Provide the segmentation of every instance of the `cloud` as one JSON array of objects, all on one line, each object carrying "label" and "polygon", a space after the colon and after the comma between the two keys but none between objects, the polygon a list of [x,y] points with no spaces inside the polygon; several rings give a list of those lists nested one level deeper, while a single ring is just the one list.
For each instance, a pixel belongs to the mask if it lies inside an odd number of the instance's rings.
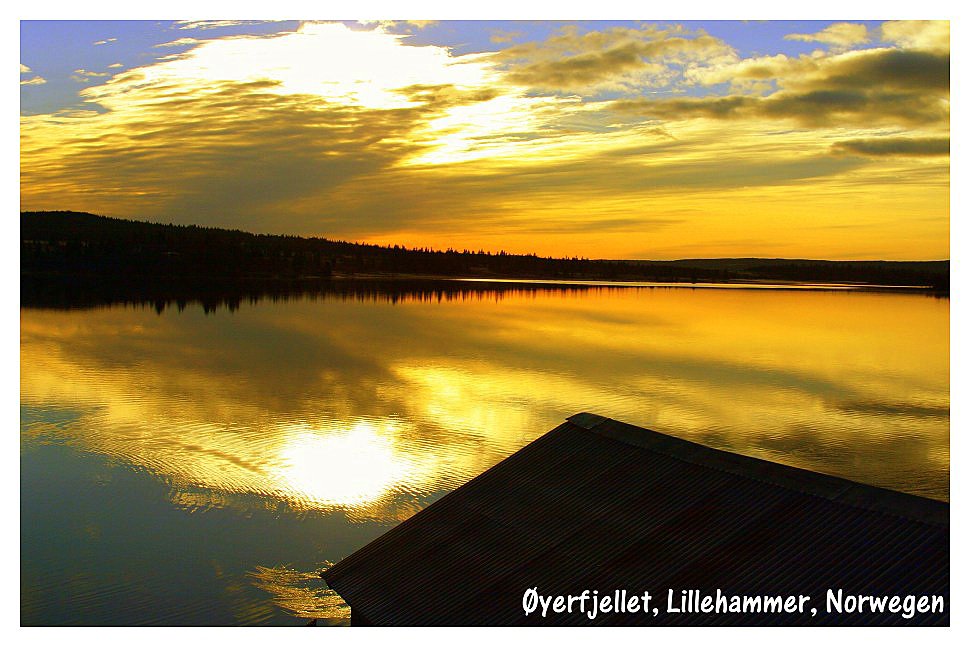
[{"label": "cloud", "polygon": [[107,72],[95,72],[83,69],[78,69],[69,77],[74,81],[80,83],[86,83],[91,81],[92,79],[97,78],[109,77],[111,74]]},{"label": "cloud", "polygon": [[178,47],[198,44],[205,41],[189,37],[184,37],[175,40],[154,45],[153,48],[161,48]]},{"label": "cloud", "polygon": [[[36,75],[29,79],[24,79],[20,81],[20,86],[31,86],[42,85],[48,82],[46,79],[38,75]],[[20,66],[20,75],[27,74],[32,72],[31,68],[21,63]]]},{"label": "cloud", "polygon": [[415,29],[421,30],[431,26],[437,25],[440,22],[436,20],[357,20],[358,24],[369,27],[377,27],[383,31],[403,30],[408,31]]},{"label": "cloud", "polygon": [[490,42],[498,44],[508,43],[520,38],[524,35],[523,32],[517,31],[511,31],[496,29],[491,32],[490,38]]},{"label": "cloud", "polygon": [[670,84],[678,75],[678,68],[703,62],[736,60],[736,52],[726,43],[703,32],[691,32],[681,29],[661,29],[646,27],[641,29],[617,28],[582,33],[575,27],[570,26],[545,41],[519,44],[497,52],[491,58],[504,67],[507,81],[515,84],[543,90],[592,94],[606,90],[631,90]]},{"label": "cloud", "polygon": [[841,125],[885,125],[926,126],[948,123],[949,110],[935,98],[915,94],[839,89],[817,89],[801,92],[780,92],[768,97],[738,96],[647,100],[621,100],[612,104],[615,110],[667,121],[700,118],[724,120],[770,119],[791,121],[800,126],[817,128]]},{"label": "cloud", "polygon": [[696,68],[689,71],[688,80],[706,86],[724,83],[742,84],[750,80],[775,82],[779,87],[800,88],[828,83],[850,88],[862,84],[867,87],[885,84],[897,87],[949,90],[949,52],[934,52],[881,48],[831,54],[819,52],[797,57],[790,57],[782,54],[745,59],[729,63]]},{"label": "cloud", "polygon": [[883,40],[894,43],[902,47],[933,51],[942,51],[949,52],[950,46],[950,28],[949,21],[903,20],[886,22],[881,25],[880,31]]},{"label": "cloud", "polygon": [[117,38],[107,38],[107,39],[96,41],[92,45],[98,46],[107,44],[118,41],[117,40]]},{"label": "cloud", "polygon": [[877,138],[846,140],[833,144],[833,149],[838,152],[879,157],[886,156],[947,156],[950,152],[950,143],[949,138],[932,137],[917,138],[913,137],[883,137]]},{"label": "cloud", "polygon": [[196,29],[203,30],[213,29],[223,27],[249,25],[261,24],[275,21],[257,20],[204,20],[184,21],[176,21],[177,29],[184,30],[192,30]]},{"label": "cloud", "polygon": [[124,64],[120,63],[114,63],[109,65],[108,66],[109,69],[113,69],[122,68]]},{"label": "cloud", "polygon": [[83,69],[74,69],[74,73],[82,76],[93,77],[97,78],[110,76],[110,73],[104,72],[95,72]]},{"label": "cloud", "polygon": [[818,42],[842,48],[846,48],[856,45],[868,43],[869,39],[867,27],[863,24],[842,22],[833,24],[814,34],[789,34],[785,36],[786,40],[809,42]]},{"label": "cloud", "polygon": [[[949,54],[885,48],[852,52],[830,57],[772,58],[757,63],[733,65],[727,68],[736,78],[773,79],[782,89],[765,96],[738,95],[656,99],[618,100],[614,105],[617,110],[665,120],[703,118],[736,120],[753,118],[786,119],[805,126],[815,127],[839,124],[899,124],[909,126],[928,126],[946,124],[949,120]],[[725,69],[718,74],[709,74],[702,80],[711,83],[724,78]]]},{"label": "cloud", "polygon": [[878,88],[883,90],[949,92],[950,76],[950,53],[883,49],[856,52],[831,59],[820,66],[817,78],[810,78],[805,82],[810,85],[828,84],[842,88]]},{"label": "cloud", "polygon": [[783,54],[755,57],[728,61],[713,65],[695,66],[685,71],[685,80],[692,85],[707,86],[728,83],[736,87],[748,87],[751,81],[760,82],[771,81],[799,72],[818,64],[809,57],[791,58]]}]

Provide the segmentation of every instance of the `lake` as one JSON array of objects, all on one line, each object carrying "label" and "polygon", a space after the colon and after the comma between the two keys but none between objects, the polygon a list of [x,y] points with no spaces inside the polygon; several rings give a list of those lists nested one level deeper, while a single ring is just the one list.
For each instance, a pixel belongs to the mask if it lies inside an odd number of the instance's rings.
[{"label": "lake", "polygon": [[449,281],[411,289],[348,284],[310,294],[256,295],[219,300],[80,300],[21,309],[21,623],[27,625],[122,624],[202,625],[348,623],[349,609],[316,574],[580,411],[589,411],[719,448],[941,500],[949,499],[949,300],[923,294],[875,291],[492,284]]}]

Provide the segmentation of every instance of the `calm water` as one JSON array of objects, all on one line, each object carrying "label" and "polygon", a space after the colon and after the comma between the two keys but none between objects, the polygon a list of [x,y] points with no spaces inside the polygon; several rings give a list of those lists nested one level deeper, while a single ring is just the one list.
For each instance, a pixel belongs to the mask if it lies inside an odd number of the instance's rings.
[{"label": "calm water", "polygon": [[310,617],[345,624],[350,610],[314,575],[577,412],[587,410],[713,446],[938,499],[949,499],[949,301],[921,295],[859,292],[642,288],[550,289],[383,295],[377,292],[247,302],[228,310],[188,303],[184,308],[120,305],[89,309],[21,309],[21,622],[25,624],[305,624]]}]

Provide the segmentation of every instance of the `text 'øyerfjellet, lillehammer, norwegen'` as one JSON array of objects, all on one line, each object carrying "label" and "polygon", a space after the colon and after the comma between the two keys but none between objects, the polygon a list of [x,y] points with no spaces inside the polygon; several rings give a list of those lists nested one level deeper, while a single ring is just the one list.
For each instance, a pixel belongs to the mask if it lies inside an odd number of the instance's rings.
[{"label": "text '\u00f8yerfjellet, lillehammer, norwegen'", "polygon": [[[704,594],[700,589],[666,590],[665,599],[658,602],[650,591],[632,592],[622,589],[605,592],[585,590],[579,595],[541,595],[536,587],[525,590],[522,600],[523,613],[527,616],[537,612],[544,618],[552,614],[583,614],[591,620],[602,614],[642,614],[655,618],[660,614],[808,614],[814,618],[820,610],[812,604],[812,596],[803,594],[789,595],[728,595],[718,589],[712,594]],[[888,595],[882,596],[849,594],[840,589],[827,589],[824,611],[829,614],[872,614],[889,612],[910,620],[918,614],[937,614],[945,611],[945,598],[939,595]]]}]

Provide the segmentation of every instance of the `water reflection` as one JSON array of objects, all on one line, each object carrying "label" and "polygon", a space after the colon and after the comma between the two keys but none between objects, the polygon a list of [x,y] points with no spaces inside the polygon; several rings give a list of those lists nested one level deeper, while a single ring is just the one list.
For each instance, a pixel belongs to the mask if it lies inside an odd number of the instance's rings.
[{"label": "water reflection", "polygon": [[[908,294],[665,289],[509,289],[498,292],[479,289],[473,298],[374,299],[322,294],[315,298],[243,303],[233,312],[190,305],[180,310],[126,305],[83,310],[27,309],[21,310],[21,476],[43,471],[56,447],[65,465],[81,456],[105,458],[91,474],[89,516],[73,525],[46,515],[34,487],[22,487],[26,586],[44,588],[54,549],[28,543],[26,538],[67,532],[75,546],[98,546],[113,537],[98,528],[114,523],[100,493],[120,486],[119,469],[161,489],[126,489],[132,507],[160,500],[207,539],[228,526],[250,546],[226,572],[220,595],[235,600],[235,621],[271,622],[275,610],[306,618],[325,608],[341,614],[324,592],[302,590],[318,564],[339,559],[582,409],[723,448],[904,491],[947,499],[949,474],[949,301]],[[212,551],[227,560],[227,543],[200,539],[186,550]],[[59,473],[45,472],[41,482],[55,482]],[[127,560],[125,550],[103,559]]]},{"label": "water reflection", "polygon": [[249,575],[254,584],[272,595],[275,603],[293,616],[327,624],[348,624],[350,608],[333,590],[322,585],[318,572],[302,572],[287,566],[269,567],[257,566]]},{"label": "water reflection", "polygon": [[[63,441],[125,460],[167,478],[222,492],[247,492],[285,500],[296,508],[367,507],[391,493],[419,493],[453,487],[581,408],[736,450],[802,464],[815,455],[806,467],[927,494],[926,484],[908,482],[905,475],[921,470],[941,476],[948,466],[948,302],[893,294],[768,293],[667,290],[619,290],[578,294],[512,294],[499,301],[451,302],[442,304],[305,301],[251,307],[213,319],[194,309],[162,318],[145,309],[113,309],[78,312],[24,310],[22,318],[22,404],[26,407],[72,409],[77,419],[57,426]],[[54,431],[42,415],[24,428],[25,439]],[[894,447],[907,438],[924,447],[918,455]],[[946,478],[928,492],[946,498]]]}]

